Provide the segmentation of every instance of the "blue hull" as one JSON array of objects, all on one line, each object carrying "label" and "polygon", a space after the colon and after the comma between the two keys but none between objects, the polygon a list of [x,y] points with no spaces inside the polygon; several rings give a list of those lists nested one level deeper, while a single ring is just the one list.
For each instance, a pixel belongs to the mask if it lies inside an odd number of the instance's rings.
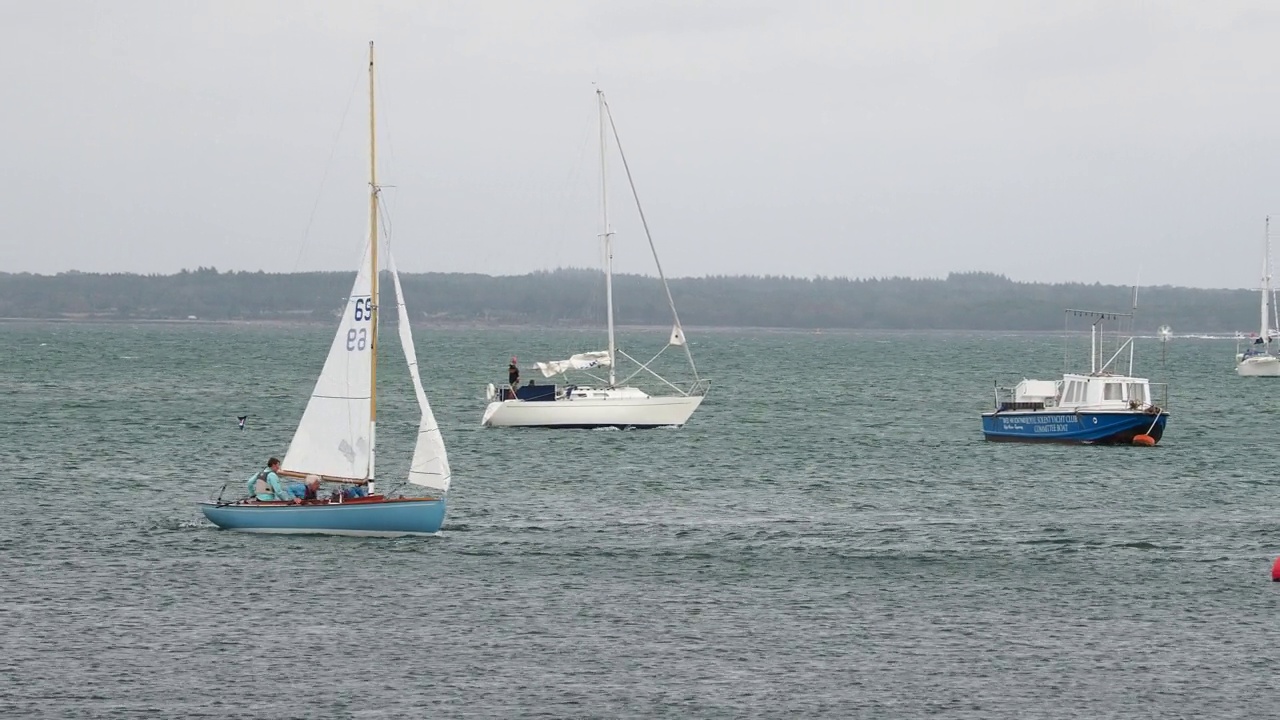
[{"label": "blue hull", "polygon": [[1108,412],[1065,412],[1061,410],[1040,411],[1002,411],[982,414],[983,430],[986,439],[992,441],[1076,443],[1081,444],[1131,444],[1135,436],[1143,434],[1149,435],[1157,442],[1161,439],[1169,414],[1162,412],[1158,416],[1141,412],[1112,411]]},{"label": "blue hull", "polygon": [[316,534],[390,537],[408,535],[429,535],[440,531],[446,512],[445,498],[430,499],[401,499],[378,501],[361,501],[333,504],[289,505],[219,504],[207,502],[200,503],[201,510],[207,518],[221,529],[274,534]]}]

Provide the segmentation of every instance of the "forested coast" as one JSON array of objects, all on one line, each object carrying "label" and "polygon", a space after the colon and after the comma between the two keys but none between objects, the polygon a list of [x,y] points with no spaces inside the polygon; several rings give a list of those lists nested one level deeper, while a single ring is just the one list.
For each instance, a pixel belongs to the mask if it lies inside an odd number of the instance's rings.
[{"label": "forested coast", "polygon": [[[690,326],[863,329],[1053,330],[1063,328],[1063,310],[1068,307],[1123,312],[1131,308],[1132,287],[1077,283],[1052,284],[1019,282],[997,274],[952,273],[945,278],[868,278],[752,276],[718,276],[671,279],[670,286],[683,323]],[[353,274],[332,272],[291,273],[221,272],[209,267],[168,275],[108,274],[69,272],[50,275],[0,272],[0,318],[50,318],[104,320],[224,320],[329,321],[343,304]],[[423,320],[464,323],[592,326],[604,322],[604,281],[599,270],[561,269],[513,276],[449,273],[401,273],[406,299]],[[1136,329],[1144,333],[1169,324],[1179,332],[1217,333],[1253,329],[1257,315],[1257,290],[1140,287]],[[625,325],[665,325],[671,318],[660,282],[651,276],[621,275],[614,277],[616,320]]]}]

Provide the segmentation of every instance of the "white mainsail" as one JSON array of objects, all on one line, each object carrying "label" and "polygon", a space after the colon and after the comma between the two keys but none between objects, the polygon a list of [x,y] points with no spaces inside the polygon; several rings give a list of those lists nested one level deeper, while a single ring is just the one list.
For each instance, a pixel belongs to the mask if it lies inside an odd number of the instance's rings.
[{"label": "white mainsail", "polygon": [[374,300],[371,295],[371,244],[366,242],[358,272],[325,363],[283,462],[283,469],[295,472],[342,478],[369,479],[372,450],[371,401],[370,395],[373,333],[372,320]]},{"label": "white mainsail", "polygon": [[443,438],[422,385],[409,319],[400,281],[393,259],[388,252],[388,265],[395,289],[398,317],[398,332],[411,377],[421,413],[418,435],[409,472],[408,482],[446,492],[450,486],[451,474]]},{"label": "white mainsail", "polygon": [[576,354],[565,360],[538,362],[534,364],[545,377],[552,377],[573,370],[586,370],[598,367],[610,367],[612,363],[609,350],[595,351]]}]

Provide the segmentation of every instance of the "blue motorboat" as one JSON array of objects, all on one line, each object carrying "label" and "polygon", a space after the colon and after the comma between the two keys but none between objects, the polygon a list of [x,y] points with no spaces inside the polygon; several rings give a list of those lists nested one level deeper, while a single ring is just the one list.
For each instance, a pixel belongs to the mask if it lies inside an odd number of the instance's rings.
[{"label": "blue motorboat", "polygon": [[[984,438],[993,441],[1155,445],[1162,438],[1168,419],[1166,385],[1133,375],[1133,337],[1124,338],[1107,361],[1102,357],[1101,325],[1104,320],[1132,320],[1132,314],[1068,310],[1069,315],[1091,318],[1090,373],[1066,373],[1057,381],[1024,379],[1013,387],[996,387],[995,409],[982,415]],[[1128,351],[1129,374],[1117,374],[1111,370]]]},{"label": "blue motorboat", "polygon": [[[310,489],[302,498],[288,494],[288,488],[270,489],[261,473],[253,496],[227,501],[219,499],[198,504],[206,517],[221,529],[261,533],[387,536],[432,534],[442,529],[451,474],[444,443],[422,384],[400,278],[388,251],[386,269],[393,282],[397,304],[397,330],[420,411],[418,433],[405,486],[427,490],[428,496],[390,496],[376,494],[374,481],[377,397],[376,377],[379,318],[379,236],[377,179],[372,114],[370,120],[370,215],[369,234],[355,278],[323,368],[277,475],[304,480]],[[373,46],[371,42],[369,61],[370,105],[373,109]],[[331,492],[319,491],[322,484],[334,488]]]}]

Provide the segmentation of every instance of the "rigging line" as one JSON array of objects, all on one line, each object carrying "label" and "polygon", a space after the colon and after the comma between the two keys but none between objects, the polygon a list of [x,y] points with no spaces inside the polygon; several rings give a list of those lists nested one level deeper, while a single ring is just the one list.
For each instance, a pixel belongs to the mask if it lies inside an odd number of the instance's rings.
[{"label": "rigging line", "polygon": [[[378,218],[382,231],[382,239],[384,240],[388,255],[390,255],[392,250],[392,240],[390,211],[383,199],[383,193],[379,192],[377,197],[380,210]],[[389,186],[379,186],[383,188]]]},{"label": "rigging line", "polygon": [[[575,191],[583,187],[582,180],[587,166],[587,159],[595,145],[593,127],[596,120],[593,113],[585,118],[581,130],[574,136],[580,138],[578,145],[579,153],[553,194],[551,185],[545,188],[546,198],[540,205],[548,214],[546,225],[550,233],[550,242],[554,242],[553,259],[557,268],[576,268],[575,259],[580,258],[577,240],[568,246],[569,260],[565,264],[566,238],[576,237],[576,233],[570,231],[569,217],[577,219],[580,215],[577,206]],[[544,184],[534,183],[541,191]],[[592,247],[598,247],[599,242],[593,242]],[[569,211],[571,204],[574,209]]]},{"label": "rigging line", "polygon": [[300,245],[293,269],[296,273],[307,244],[310,231],[323,196],[323,192],[332,167],[333,161],[346,120],[361,77],[364,72],[363,67],[356,74],[337,130],[334,135],[334,139],[331,148],[322,176],[320,186],[317,191],[316,197],[301,238]]},{"label": "rigging line", "polygon": [[[638,213],[657,267],[676,326],[682,328],[670,289],[664,274],[648,224],[640,202],[631,172],[629,168],[607,99],[601,91],[601,99],[607,113],[611,130],[636,204]],[[700,379],[686,338],[683,348],[694,375],[695,379]]]}]

